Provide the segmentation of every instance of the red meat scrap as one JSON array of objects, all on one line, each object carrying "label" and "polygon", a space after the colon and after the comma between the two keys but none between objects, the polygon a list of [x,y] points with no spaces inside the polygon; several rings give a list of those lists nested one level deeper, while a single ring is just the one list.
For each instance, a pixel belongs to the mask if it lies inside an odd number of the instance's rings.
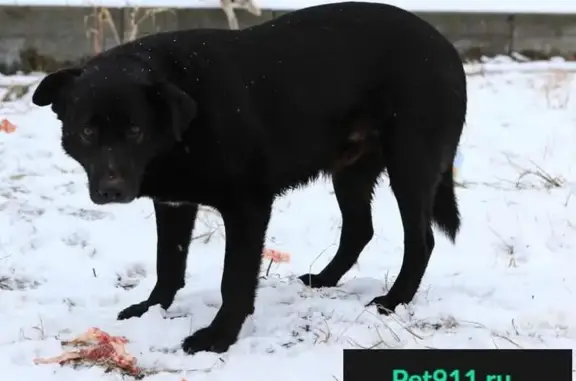
[{"label": "red meat scrap", "polygon": [[79,363],[89,365],[97,365],[106,367],[108,370],[113,369],[117,369],[133,375],[139,375],[141,371],[136,365],[136,358],[128,353],[125,348],[125,344],[129,342],[125,337],[119,336],[113,336],[95,327],[89,329],[83,334],[69,341],[62,341],[62,345],[67,346],[71,346],[77,349],[68,350],[57,356],[46,358],[38,358],[34,359],[34,364],[51,364],[58,363],[62,365],[69,363]]}]

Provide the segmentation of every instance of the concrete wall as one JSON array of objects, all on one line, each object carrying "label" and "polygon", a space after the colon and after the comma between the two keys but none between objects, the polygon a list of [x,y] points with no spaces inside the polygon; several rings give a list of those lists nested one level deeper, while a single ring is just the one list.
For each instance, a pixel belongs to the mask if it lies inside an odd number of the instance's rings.
[{"label": "concrete wall", "polygon": [[[17,70],[29,71],[34,70],[50,71],[90,56],[94,51],[93,36],[89,32],[94,19],[93,9],[89,8],[0,7],[0,72],[11,73]],[[476,59],[483,55],[507,54],[514,51],[526,54],[534,58],[542,58],[554,55],[576,57],[576,15],[518,15],[514,16],[495,14],[449,14],[429,13],[420,15],[434,25],[452,41],[465,59]],[[162,30],[205,27],[228,28],[226,18],[222,10],[175,10],[161,13],[141,24],[140,35]],[[264,11],[262,16],[257,17],[242,11],[236,11],[242,28],[277,17],[284,12]],[[129,29],[129,9],[109,9],[120,34]],[[109,28],[105,26],[103,43],[104,49],[117,43]]]}]

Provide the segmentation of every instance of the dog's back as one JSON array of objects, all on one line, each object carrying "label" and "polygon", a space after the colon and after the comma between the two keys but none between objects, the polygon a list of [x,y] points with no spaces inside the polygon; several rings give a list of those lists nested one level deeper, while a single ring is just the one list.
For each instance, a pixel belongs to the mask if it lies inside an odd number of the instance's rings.
[{"label": "dog's back", "polygon": [[[385,4],[357,2],[345,2],[312,7],[292,12],[265,23],[238,31],[215,29],[195,29],[165,32],[151,35],[109,50],[96,59],[110,60],[114,56],[139,54],[162,66],[163,71],[178,78],[179,85],[195,92],[201,79],[215,81],[222,78],[222,69],[228,69],[228,81],[233,75],[249,86],[251,102],[264,102],[268,107],[276,105],[281,108],[269,111],[277,116],[279,111],[287,116],[298,111],[310,113],[311,98],[318,113],[330,111],[321,106],[331,109],[345,107],[351,99],[361,97],[368,91],[384,87],[397,87],[396,91],[422,91],[424,83],[452,81],[459,84],[466,79],[456,50],[437,30],[410,12]],[[321,101],[330,93],[330,101],[323,105]],[[334,103],[334,99],[340,99],[341,106]]]},{"label": "dog's back", "polygon": [[[352,133],[350,120],[364,117],[389,122],[380,124],[381,134],[388,134],[393,127],[394,112],[400,102],[419,98],[422,106],[432,110],[445,108],[446,103],[466,105],[465,77],[457,51],[437,30],[413,14],[396,7],[383,4],[348,2],[314,7],[290,13],[263,24],[239,31],[207,29],[168,32],[150,36],[117,48],[117,52],[150,57],[150,64],[199,101],[200,111],[210,125],[223,135],[220,145],[223,151],[236,152],[245,159],[255,151],[265,151],[266,160],[282,160],[291,164],[265,162],[268,168],[284,168],[267,175],[283,177],[277,181],[279,186],[314,176],[319,168],[330,172],[343,143]],[[259,167],[258,176],[264,175]],[[276,182],[271,177],[266,182]]]}]

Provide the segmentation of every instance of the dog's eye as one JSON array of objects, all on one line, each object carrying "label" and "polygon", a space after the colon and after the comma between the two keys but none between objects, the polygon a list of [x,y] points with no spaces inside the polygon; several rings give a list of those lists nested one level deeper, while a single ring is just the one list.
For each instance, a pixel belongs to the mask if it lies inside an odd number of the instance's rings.
[{"label": "dog's eye", "polygon": [[132,126],[128,129],[127,133],[128,137],[135,139],[137,139],[141,137],[142,133],[142,129],[138,126]]},{"label": "dog's eye", "polygon": [[140,133],[141,132],[141,128],[138,126],[131,126],[129,130],[129,133],[135,135]]},{"label": "dog's eye", "polygon": [[79,134],[82,141],[87,144],[90,144],[94,134],[95,134],[95,130],[93,128],[89,127],[85,127],[80,134]]}]

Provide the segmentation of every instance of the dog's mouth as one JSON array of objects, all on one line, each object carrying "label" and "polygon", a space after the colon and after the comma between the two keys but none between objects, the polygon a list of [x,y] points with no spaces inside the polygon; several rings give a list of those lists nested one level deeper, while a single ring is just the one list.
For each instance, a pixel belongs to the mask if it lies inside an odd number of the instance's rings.
[{"label": "dog's mouth", "polygon": [[111,204],[126,204],[134,201],[136,197],[135,194],[121,193],[116,193],[115,191],[103,190],[105,191],[97,190],[99,191],[90,192],[90,196],[91,200],[94,204],[100,205]]},{"label": "dog's mouth", "polygon": [[113,204],[126,204],[135,200],[138,194],[137,187],[124,181],[110,182],[101,182],[96,186],[89,184],[91,202],[98,205]]},{"label": "dog's mouth", "polygon": [[122,195],[113,197],[111,197],[106,194],[95,192],[90,194],[91,199],[93,203],[98,205],[115,204],[126,204],[131,202],[135,200],[135,196],[126,195]]}]

